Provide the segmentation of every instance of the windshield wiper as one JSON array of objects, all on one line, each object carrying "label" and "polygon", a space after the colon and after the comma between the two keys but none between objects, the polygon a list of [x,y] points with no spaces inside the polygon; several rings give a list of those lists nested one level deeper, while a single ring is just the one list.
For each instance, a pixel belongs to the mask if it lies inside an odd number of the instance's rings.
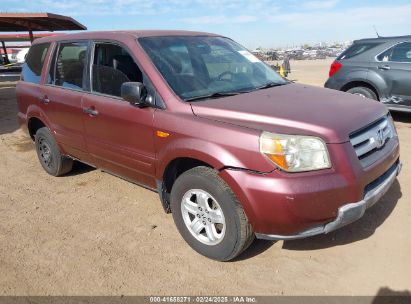
[{"label": "windshield wiper", "polygon": [[198,100],[211,99],[215,98],[231,96],[238,95],[242,93],[247,93],[242,91],[241,92],[235,91],[237,92],[217,92],[207,95],[200,96],[188,98],[184,100],[187,101],[194,101]]},{"label": "windshield wiper", "polygon": [[268,88],[280,86],[288,84],[288,82],[281,83],[271,82],[269,83],[268,83],[260,87],[258,87],[254,90],[266,89]]},{"label": "windshield wiper", "polygon": [[200,100],[217,98],[231,96],[237,95],[245,93],[248,93],[252,91],[269,88],[272,87],[281,86],[287,84],[288,84],[288,82],[282,83],[278,83],[272,82],[260,87],[259,87],[249,90],[238,91],[226,92],[217,92],[207,95],[200,96],[183,99],[186,101],[196,101]]}]

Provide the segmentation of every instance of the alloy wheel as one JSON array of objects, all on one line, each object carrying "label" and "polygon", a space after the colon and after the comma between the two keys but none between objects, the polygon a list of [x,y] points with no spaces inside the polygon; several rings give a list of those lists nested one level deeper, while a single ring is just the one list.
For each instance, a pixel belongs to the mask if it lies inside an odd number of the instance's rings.
[{"label": "alloy wheel", "polygon": [[222,241],[224,237],[226,226],[224,215],[220,205],[212,196],[212,195],[205,191],[200,189],[191,189],[184,194],[181,204],[181,210],[184,222],[190,233],[199,241],[204,244],[212,246],[216,245]]}]

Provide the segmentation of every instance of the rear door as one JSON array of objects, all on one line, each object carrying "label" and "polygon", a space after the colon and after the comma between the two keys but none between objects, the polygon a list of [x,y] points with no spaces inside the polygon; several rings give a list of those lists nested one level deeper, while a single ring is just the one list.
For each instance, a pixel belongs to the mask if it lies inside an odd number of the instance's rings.
[{"label": "rear door", "polygon": [[86,134],[87,148],[99,167],[105,170],[151,188],[155,188],[155,172],[154,161],[155,157],[153,135],[153,120],[155,109],[150,107],[140,108],[134,106],[122,99],[120,91],[123,82],[147,82],[135,60],[127,49],[117,43],[105,42],[95,42],[91,58],[91,91],[83,97],[83,118]]},{"label": "rear door", "polygon": [[47,116],[49,120],[57,141],[62,147],[65,153],[78,158],[86,162],[91,162],[87,153],[84,131],[82,105],[83,91],[87,88],[86,63],[89,41],[66,41],[58,43],[55,47],[54,54],[50,61],[46,84],[42,89],[42,94],[41,98]]},{"label": "rear door", "polygon": [[401,42],[378,56],[376,65],[380,75],[385,79],[388,87],[388,97],[380,101],[393,105],[410,107],[411,105],[411,42]]},{"label": "rear door", "polygon": [[[50,52],[51,47],[51,43],[43,43],[41,44],[35,44],[31,46],[24,64],[22,68],[21,81],[18,82],[16,90],[18,107],[19,111],[18,115],[21,119],[21,123],[26,120],[26,114],[29,106],[34,105],[40,108],[43,108],[42,97],[42,91],[41,87],[42,79],[47,70],[43,67],[47,57]],[[40,113],[36,113],[36,115],[41,115]]]}]

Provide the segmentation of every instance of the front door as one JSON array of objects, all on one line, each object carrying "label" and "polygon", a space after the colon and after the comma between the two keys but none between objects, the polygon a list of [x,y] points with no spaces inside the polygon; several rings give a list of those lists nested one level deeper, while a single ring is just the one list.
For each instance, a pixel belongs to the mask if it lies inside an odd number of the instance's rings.
[{"label": "front door", "polygon": [[377,57],[378,61],[376,65],[380,75],[384,78],[388,88],[388,96],[382,99],[381,101],[390,105],[393,105],[401,107],[411,107],[411,42],[403,42],[393,47]]},{"label": "front door", "polygon": [[107,171],[151,188],[155,188],[155,172],[154,161],[155,157],[153,137],[153,120],[155,109],[150,107],[140,108],[132,105],[121,98],[120,89],[122,83],[131,81],[136,82],[143,82],[143,75],[134,60],[124,48],[116,44],[104,43],[95,43],[91,68],[91,92],[84,95],[83,100],[83,118],[86,134],[86,139],[88,151],[95,160],[97,166]]}]

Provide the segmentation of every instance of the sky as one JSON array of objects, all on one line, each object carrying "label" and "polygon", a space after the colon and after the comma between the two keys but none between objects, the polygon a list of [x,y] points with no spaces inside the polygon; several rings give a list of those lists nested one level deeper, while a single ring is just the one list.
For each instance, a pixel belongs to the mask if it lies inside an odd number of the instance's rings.
[{"label": "sky", "polygon": [[166,0],[159,1],[151,0],[13,0],[2,0],[1,10],[9,12],[48,12],[72,16],[91,30],[140,29],[174,29],[202,31],[216,33],[232,38],[248,48],[253,49],[257,47],[289,47],[306,43],[311,44],[322,42],[339,42],[375,36],[374,25],[381,36],[404,35],[411,35],[411,1],[397,0],[284,0]]}]

